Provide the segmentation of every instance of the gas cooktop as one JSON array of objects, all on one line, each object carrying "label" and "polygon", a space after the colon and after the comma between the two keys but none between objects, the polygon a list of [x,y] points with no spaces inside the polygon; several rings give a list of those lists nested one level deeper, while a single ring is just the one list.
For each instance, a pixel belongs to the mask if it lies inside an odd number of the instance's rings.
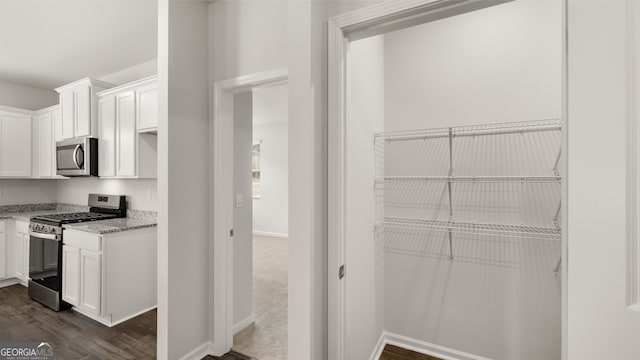
[{"label": "gas cooktop", "polygon": [[84,222],[102,220],[115,218],[120,217],[118,214],[112,214],[93,212],[80,212],[76,213],[69,213],[55,214],[43,215],[35,217],[30,220],[33,222],[50,223],[54,223],[60,225],[64,224]]}]

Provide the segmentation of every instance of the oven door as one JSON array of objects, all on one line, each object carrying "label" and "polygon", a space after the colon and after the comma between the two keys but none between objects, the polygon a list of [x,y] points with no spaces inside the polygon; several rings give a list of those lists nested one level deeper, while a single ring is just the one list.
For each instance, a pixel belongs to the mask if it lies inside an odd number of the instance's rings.
[{"label": "oven door", "polygon": [[61,273],[60,261],[62,254],[62,246],[61,235],[55,234],[44,234],[33,231],[30,231],[29,271],[29,276],[32,281],[55,291],[60,291],[62,282]]}]

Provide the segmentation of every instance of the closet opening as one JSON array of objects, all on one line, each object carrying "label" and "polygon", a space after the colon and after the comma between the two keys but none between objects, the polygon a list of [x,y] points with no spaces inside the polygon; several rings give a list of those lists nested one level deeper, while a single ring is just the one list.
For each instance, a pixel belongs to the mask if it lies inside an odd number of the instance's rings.
[{"label": "closet opening", "polygon": [[[519,0],[464,10],[435,10],[428,16],[414,16],[412,21],[372,25],[347,24],[356,17],[334,19],[334,30],[347,44],[330,61],[330,91],[342,89],[342,95],[330,96],[329,146],[338,145],[329,158],[330,180],[330,303],[335,305],[329,321],[337,336],[330,338],[331,348],[340,359],[395,359],[410,351],[439,359],[561,359],[564,274],[562,260],[564,249],[562,234],[565,165],[562,150],[565,145],[563,91],[564,58],[563,1]],[[347,270],[343,279],[334,278],[334,268],[344,265]],[[340,57],[344,60],[343,73],[336,76]]]}]

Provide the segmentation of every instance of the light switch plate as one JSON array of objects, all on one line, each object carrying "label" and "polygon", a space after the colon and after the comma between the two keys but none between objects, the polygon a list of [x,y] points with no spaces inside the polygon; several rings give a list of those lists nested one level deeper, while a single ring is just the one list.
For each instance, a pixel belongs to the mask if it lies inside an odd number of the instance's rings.
[{"label": "light switch plate", "polygon": [[241,193],[236,193],[235,196],[235,202],[236,208],[242,208],[243,206],[243,194]]}]

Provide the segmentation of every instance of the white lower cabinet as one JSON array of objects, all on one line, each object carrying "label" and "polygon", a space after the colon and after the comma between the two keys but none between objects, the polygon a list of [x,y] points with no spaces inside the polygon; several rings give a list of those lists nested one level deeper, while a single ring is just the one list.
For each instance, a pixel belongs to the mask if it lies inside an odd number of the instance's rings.
[{"label": "white lower cabinet", "polygon": [[81,290],[79,307],[87,312],[96,315],[101,315],[101,254],[89,250],[81,249],[80,254],[80,288]]},{"label": "white lower cabinet", "polygon": [[8,258],[7,255],[7,245],[5,229],[5,222],[0,220],[0,279],[3,279],[7,277]]},{"label": "white lower cabinet", "polygon": [[102,235],[67,229],[64,230],[63,241],[63,272],[62,299],[73,306],[75,310],[91,318],[108,326],[113,326],[156,307],[157,303],[157,232],[155,227],[107,234]]},{"label": "white lower cabinet", "polygon": [[73,306],[79,306],[80,284],[80,249],[76,247],[67,245],[63,245],[62,260],[62,274],[63,278],[62,285],[62,299]]},{"label": "white lower cabinet", "polygon": [[14,246],[13,245],[14,253],[14,258],[15,276],[23,285],[27,285],[29,274],[29,252],[30,250],[29,243],[28,222],[16,221],[16,228]]}]

